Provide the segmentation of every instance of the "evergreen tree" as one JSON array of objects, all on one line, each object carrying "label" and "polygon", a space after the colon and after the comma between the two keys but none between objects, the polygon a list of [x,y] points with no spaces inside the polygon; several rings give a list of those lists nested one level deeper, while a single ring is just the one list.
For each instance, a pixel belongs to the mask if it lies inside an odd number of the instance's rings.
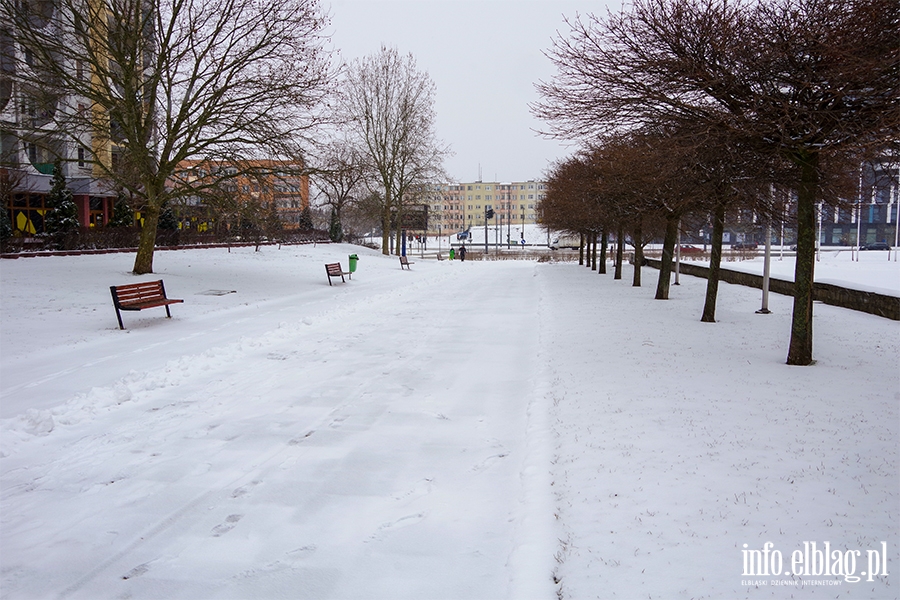
[{"label": "evergreen tree", "polygon": [[312,220],[311,211],[308,205],[303,208],[300,215],[298,224],[299,230],[304,231],[308,231],[314,229],[314,225]]},{"label": "evergreen tree", "polygon": [[267,204],[263,225],[265,229],[266,235],[270,240],[276,239],[282,232],[283,226],[280,216],[278,213],[277,202],[273,200]]},{"label": "evergreen tree", "polygon": [[134,212],[129,203],[126,196],[120,193],[115,204],[112,218],[107,223],[107,227],[130,227],[134,226]]},{"label": "evergreen tree", "polygon": [[158,224],[158,229],[165,230],[177,230],[179,222],[176,216],[170,206],[165,205],[159,217]]},{"label": "evergreen tree", "polygon": [[329,230],[329,235],[332,242],[341,242],[343,239],[342,225],[335,209],[332,207],[331,212]]},{"label": "evergreen tree", "polygon": [[46,200],[48,211],[44,220],[44,225],[46,233],[53,235],[70,233],[78,230],[80,226],[77,215],[77,207],[73,199],[73,194],[67,186],[65,178],[62,172],[61,160],[55,162],[51,189]]},{"label": "evergreen tree", "polygon": [[9,217],[8,211],[5,206],[0,207],[0,245],[4,244],[12,235],[12,224]]}]

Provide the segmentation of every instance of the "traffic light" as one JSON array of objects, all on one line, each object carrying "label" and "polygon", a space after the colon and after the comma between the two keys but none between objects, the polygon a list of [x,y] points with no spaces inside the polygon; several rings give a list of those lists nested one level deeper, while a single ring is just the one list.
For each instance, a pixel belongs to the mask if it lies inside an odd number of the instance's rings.
[{"label": "traffic light", "polygon": [[485,216],[487,220],[494,218],[494,211],[491,207],[486,210]]}]

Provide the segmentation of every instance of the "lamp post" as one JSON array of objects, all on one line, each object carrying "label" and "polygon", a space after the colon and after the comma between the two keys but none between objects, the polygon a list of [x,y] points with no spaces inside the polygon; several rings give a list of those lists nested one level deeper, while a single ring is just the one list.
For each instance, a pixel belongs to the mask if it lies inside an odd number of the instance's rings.
[{"label": "lamp post", "polygon": [[679,218],[678,226],[676,247],[675,266],[675,274],[674,285],[680,285],[680,273],[681,251],[681,233],[680,220]]},{"label": "lamp post", "polygon": [[767,221],[766,233],[764,262],[762,292],[762,301],[761,308],[755,312],[758,314],[771,314],[768,306],[770,275],[771,237],[772,232],[771,219],[770,214]]}]

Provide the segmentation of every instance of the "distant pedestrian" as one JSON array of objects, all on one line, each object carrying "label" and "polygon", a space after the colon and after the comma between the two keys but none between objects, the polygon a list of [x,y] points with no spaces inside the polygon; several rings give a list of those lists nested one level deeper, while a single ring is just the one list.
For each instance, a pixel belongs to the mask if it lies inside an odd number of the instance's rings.
[{"label": "distant pedestrian", "polygon": [[460,261],[464,262],[467,250],[466,249],[465,245],[464,245],[460,247],[459,251],[459,255]]},{"label": "distant pedestrian", "polygon": [[452,261],[455,257],[455,249],[451,248],[449,251],[449,260],[451,260]]}]

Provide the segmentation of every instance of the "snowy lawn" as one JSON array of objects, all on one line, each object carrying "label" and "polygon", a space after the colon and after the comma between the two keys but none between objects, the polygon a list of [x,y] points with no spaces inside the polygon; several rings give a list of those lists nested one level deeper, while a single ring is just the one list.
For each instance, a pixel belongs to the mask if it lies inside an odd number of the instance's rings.
[{"label": "snowy lawn", "polygon": [[[789,336],[791,299],[773,294],[768,315],[757,315],[759,290],[721,284],[717,324],[699,323],[705,281],[683,275],[669,302],[653,301],[656,271],[647,269],[640,289],[569,263],[417,261],[405,272],[398,261],[352,245],[159,252],[154,276],[130,276],[133,254],[0,260],[0,594],[4,598],[90,598],[894,598],[898,596],[900,323],[817,303],[815,367],[784,366]],[[168,321],[162,308],[122,314],[127,330],[118,331],[108,286],[162,277],[170,297],[184,298]],[[328,287],[323,264],[360,254],[359,270],[349,282]]]}]

